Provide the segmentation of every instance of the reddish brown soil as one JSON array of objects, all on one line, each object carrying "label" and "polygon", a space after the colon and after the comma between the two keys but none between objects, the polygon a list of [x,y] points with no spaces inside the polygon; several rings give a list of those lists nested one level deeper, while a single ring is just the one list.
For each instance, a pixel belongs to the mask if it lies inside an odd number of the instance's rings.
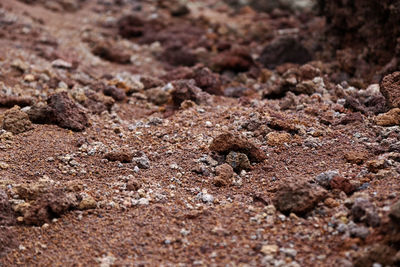
[{"label": "reddish brown soil", "polygon": [[[328,22],[309,11],[302,13],[279,9],[264,13],[249,7],[235,8],[221,1],[192,1],[182,6],[176,1],[65,1],[6,1],[0,3],[0,212],[0,266],[353,266],[372,266],[373,262],[393,267],[400,263],[399,210],[400,147],[399,74],[393,73],[378,84],[383,75],[394,72],[386,53],[384,61],[364,60],[385,46],[372,46],[358,64],[350,53],[360,45],[341,47],[324,43],[329,38],[342,38],[332,32],[338,28],[336,17],[327,11]],[[344,50],[341,57],[332,56],[332,49]],[[380,68],[379,76],[371,77],[371,71]],[[391,36],[388,44],[390,49],[396,49]],[[379,31],[379,38],[385,38],[386,31]],[[326,10],[334,10],[337,6],[325,6]],[[355,67],[368,67],[358,73]]]}]

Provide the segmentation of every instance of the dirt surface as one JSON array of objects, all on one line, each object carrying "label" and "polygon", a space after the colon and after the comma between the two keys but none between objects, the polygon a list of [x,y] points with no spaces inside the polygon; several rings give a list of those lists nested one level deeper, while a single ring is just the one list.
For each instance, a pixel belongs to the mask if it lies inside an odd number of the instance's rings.
[{"label": "dirt surface", "polygon": [[[308,1],[270,1],[265,5],[258,1],[218,1],[30,0],[0,1],[0,266],[339,266],[400,266],[400,182],[400,88],[398,27],[394,27],[400,13],[397,1],[376,1],[379,12],[374,13],[359,1],[319,1],[313,9]],[[362,14],[370,16],[373,26],[360,29]],[[359,15],[352,21],[347,19],[350,6]]]}]

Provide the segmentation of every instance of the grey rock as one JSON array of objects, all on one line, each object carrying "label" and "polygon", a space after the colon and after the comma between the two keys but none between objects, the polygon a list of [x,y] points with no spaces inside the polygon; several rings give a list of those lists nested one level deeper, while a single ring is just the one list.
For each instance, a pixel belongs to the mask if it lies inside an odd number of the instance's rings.
[{"label": "grey rock", "polygon": [[136,155],[132,158],[132,163],[136,164],[139,168],[144,169],[149,169],[150,167],[150,161],[144,152],[140,151],[134,154]]},{"label": "grey rock", "polygon": [[334,178],[334,177],[339,175],[338,171],[334,170],[331,170],[318,174],[315,179],[317,183],[321,186],[325,188],[329,188],[330,181]]},{"label": "grey rock", "polygon": [[351,209],[351,214],[355,222],[363,222],[365,223],[369,226],[375,227],[379,226],[380,222],[380,218],[374,206],[368,199],[364,198],[356,198],[353,205]]}]

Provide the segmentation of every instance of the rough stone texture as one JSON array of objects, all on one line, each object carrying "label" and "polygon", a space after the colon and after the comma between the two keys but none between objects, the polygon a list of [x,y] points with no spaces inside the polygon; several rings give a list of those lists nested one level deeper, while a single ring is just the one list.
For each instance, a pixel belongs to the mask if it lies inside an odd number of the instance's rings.
[{"label": "rough stone texture", "polygon": [[304,215],[314,209],[315,206],[326,197],[326,190],[318,186],[307,183],[294,183],[290,182],[280,186],[273,201],[278,210],[283,213],[287,214],[292,212],[298,215]]},{"label": "rough stone texture", "polygon": [[376,211],[376,209],[372,203],[367,199],[363,198],[356,198],[353,205],[351,209],[351,214],[355,222],[363,222],[367,224],[369,226],[375,227],[379,225],[380,223],[380,218]]},{"label": "rough stone texture", "polygon": [[[381,114],[375,117],[375,121],[377,125],[382,126],[395,126],[400,125],[400,108],[394,108],[392,109],[386,113]],[[400,86],[399,89],[400,91]]]},{"label": "rough stone texture", "polygon": [[232,168],[231,165],[225,163],[216,167],[216,175],[217,175],[213,180],[214,185],[218,186],[222,186],[229,185],[232,181],[232,177],[234,173]]},{"label": "rough stone texture", "polygon": [[60,216],[72,209],[76,208],[78,204],[78,200],[75,195],[71,194],[67,194],[60,190],[53,190],[50,192],[45,194],[40,197],[30,206],[23,212],[23,220],[25,224],[30,225],[41,225],[46,222],[48,222],[52,219]]},{"label": "rough stone texture", "polygon": [[397,223],[400,223],[400,201],[397,202],[391,207],[390,214],[389,214],[392,220]]},{"label": "rough stone texture", "polygon": [[291,63],[304,64],[311,60],[312,58],[308,50],[301,44],[299,40],[293,37],[281,37],[274,40],[269,44],[265,47],[260,56],[260,62],[266,67],[271,69],[284,63]]},{"label": "rough stone texture", "polygon": [[126,52],[124,52],[122,48],[117,46],[111,42],[98,42],[92,49],[92,53],[97,56],[106,60],[113,62],[122,64],[126,64],[130,63],[130,54]]},{"label": "rough stone texture", "polygon": [[17,245],[17,234],[14,230],[9,227],[0,226],[0,258],[4,255],[11,249],[15,248]]},{"label": "rough stone texture", "polygon": [[133,15],[128,15],[119,19],[117,23],[118,29],[119,29],[119,33],[122,37],[127,38],[142,36],[144,31],[144,24],[145,24],[143,20],[137,16]]},{"label": "rough stone texture", "polygon": [[380,85],[380,90],[386,99],[387,103],[388,106],[392,108],[400,108],[400,72],[398,71],[384,77]]},{"label": "rough stone texture", "polygon": [[110,161],[119,161],[123,163],[128,163],[132,161],[133,153],[130,151],[126,149],[115,149],[117,150],[113,150],[105,154],[104,157],[105,158]]},{"label": "rough stone texture", "polygon": [[74,101],[70,99],[67,92],[62,92],[51,95],[47,101],[47,102],[51,112],[47,115],[52,116],[48,118],[48,119],[58,125],[58,126],[76,131],[83,131],[89,124],[87,115],[81,108],[76,105]]},{"label": "rough stone texture", "polygon": [[249,160],[246,154],[232,151],[226,156],[226,163],[228,163],[235,171],[239,172],[242,170],[247,170],[251,169],[251,165]]},{"label": "rough stone texture", "polygon": [[122,101],[126,98],[126,94],[124,90],[115,86],[107,86],[103,89],[103,93],[107,96],[111,96],[114,100],[118,101]]},{"label": "rough stone texture", "polygon": [[7,194],[2,190],[0,190],[0,226],[9,225],[11,225],[15,224],[15,216],[11,206],[9,202]]},{"label": "rough stone texture", "polygon": [[368,160],[368,153],[360,151],[348,151],[350,152],[345,153],[344,158],[345,158],[347,162],[355,164],[362,164],[367,158]]},{"label": "rough stone texture", "polygon": [[272,133],[268,133],[266,137],[267,137],[267,144],[270,146],[277,146],[282,145],[285,143],[289,143],[292,138],[292,137],[289,133],[281,132],[270,132]]},{"label": "rough stone texture", "polygon": [[179,107],[182,102],[186,100],[191,100],[195,102],[196,104],[207,103],[209,96],[208,94],[204,92],[199,88],[195,86],[195,81],[193,80],[178,80],[180,81],[175,81],[173,84],[174,88],[171,92],[172,99],[175,106]]},{"label": "rough stone texture", "polygon": [[234,134],[230,132],[226,132],[221,134],[215,138],[210,145],[209,150],[220,153],[228,153],[231,151],[241,152],[247,155],[250,160],[257,162],[263,161],[266,157],[264,153],[251,142],[244,138]]},{"label": "rough stone texture", "polygon": [[342,191],[346,193],[346,194],[350,194],[354,192],[356,188],[355,188],[353,184],[351,184],[349,180],[344,178],[340,176],[336,176],[331,179],[329,183],[331,189],[337,189]]},{"label": "rough stone texture", "polygon": [[19,106],[14,106],[14,107],[8,110],[4,113],[4,116],[2,125],[3,129],[4,129],[13,133],[14,134],[18,134],[29,130],[33,128],[31,121],[30,122],[29,117],[25,112],[21,111]]},{"label": "rough stone texture", "polygon": [[214,70],[220,72],[227,70],[238,72],[242,72],[247,71],[254,65],[254,61],[246,48],[242,47],[233,47],[231,50],[225,51],[217,55],[213,60],[212,65]]},{"label": "rough stone texture", "polygon": [[196,81],[196,85],[203,90],[208,93],[216,95],[221,95],[223,94],[221,86],[222,85],[221,80],[218,74],[216,74],[212,73],[210,69],[206,68],[199,68],[201,69],[196,69],[194,72],[194,80]]}]

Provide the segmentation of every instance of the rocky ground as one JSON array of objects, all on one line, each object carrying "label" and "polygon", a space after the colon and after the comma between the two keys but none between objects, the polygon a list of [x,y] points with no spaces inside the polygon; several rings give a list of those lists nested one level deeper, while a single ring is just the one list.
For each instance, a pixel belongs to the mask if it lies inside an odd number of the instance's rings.
[{"label": "rocky ground", "polygon": [[0,212],[0,266],[391,266],[400,265],[400,115],[399,28],[400,4],[396,1],[280,1],[82,0],[6,0],[0,2]]}]

